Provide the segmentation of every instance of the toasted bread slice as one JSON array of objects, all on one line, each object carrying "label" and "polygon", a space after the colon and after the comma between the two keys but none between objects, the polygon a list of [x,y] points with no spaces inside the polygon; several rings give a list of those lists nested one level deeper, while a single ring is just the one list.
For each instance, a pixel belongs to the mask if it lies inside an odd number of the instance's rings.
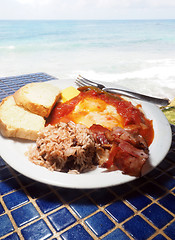
[{"label": "toasted bread slice", "polygon": [[36,140],[38,136],[38,131],[45,127],[45,119],[42,117],[38,115],[32,113],[28,111],[21,107],[17,106],[12,95],[3,100],[0,105],[0,131],[3,136],[8,137],[14,137],[26,139],[31,140]]},{"label": "toasted bread slice", "polygon": [[14,98],[17,105],[23,107],[31,112],[47,118],[49,115],[53,107],[59,98],[60,96],[60,89],[50,84],[42,82],[37,82],[35,83],[30,83],[22,87],[14,93]]}]

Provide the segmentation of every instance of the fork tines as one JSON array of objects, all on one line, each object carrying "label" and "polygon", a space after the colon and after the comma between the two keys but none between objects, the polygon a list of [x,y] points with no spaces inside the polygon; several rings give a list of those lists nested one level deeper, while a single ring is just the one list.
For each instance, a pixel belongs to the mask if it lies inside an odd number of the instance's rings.
[{"label": "fork tines", "polygon": [[75,82],[77,85],[82,87],[83,86],[92,86],[97,87],[97,84],[85,78],[80,75],[79,75],[76,80]]},{"label": "fork tines", "polygon": [[75,81],[76,84],[80,87],[86,86],[86,84],[81,81],[82,80],[77,77],[77,79]]}]

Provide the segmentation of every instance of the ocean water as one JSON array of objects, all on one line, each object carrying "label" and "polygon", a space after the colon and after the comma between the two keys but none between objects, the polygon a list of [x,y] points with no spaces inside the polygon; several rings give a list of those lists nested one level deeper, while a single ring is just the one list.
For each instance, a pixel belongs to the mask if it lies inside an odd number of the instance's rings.
[{"label": "ocean water", "polygon": [[0,21],[0,77],[11,76],[39,72],[45,72],[61,79],[75,78],[80,74],[93,80],[110,81],[146,94],[162,97],[168,97],[171,99],[175,97],[175,20],[86,20],[62,20],[54,21]]}]

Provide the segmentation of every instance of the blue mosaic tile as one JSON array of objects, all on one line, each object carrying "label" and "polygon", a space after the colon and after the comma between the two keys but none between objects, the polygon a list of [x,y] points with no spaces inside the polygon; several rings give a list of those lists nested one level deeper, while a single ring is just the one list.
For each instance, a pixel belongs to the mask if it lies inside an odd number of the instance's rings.
[{"label": "blue mosaic tile", "polygon": [[17,171],[13,169],[13,171],[14,171],[16,175],[17,175],[21,174]]},{"label": "blue mosaic tile", "polygon": [[20,240],[20,239],[17,233],[14,233],[5,238],[2,239],[4,240]]},{"label": "blue mosaic tile", "polygon": [[147,240],[153,233],[154,235],[155,229],[151,226],[139,216],[137,216],[139,215],[135,216],[128,221],[123,224],[124,229],[134,238],[137,239]]},{"label": "blue mosaic tile", "polygon": [[7,214],[0,216],[0,237],[1,237],[13,231],[14,229],[14,228]]},{"label": "blue mosaic tile", "polygon": [[83,193],[83,194],[87,195],[93,191],[92,189],[82,189]]},{"label": "blue mosaic tile", "polygon": [[35,181],[23,175],[19,175],[18,178],[23,186],[26,186],[30,184],[35,182]]},{"label": "blue mosaic tile", "polygon": [[159,234],[157,236],[152,239],[153,240],[165,240],[168,239],[163,236],[164,235]]},{"label": "blue mosaic tile", "polygon": [[170,176],[167,175],[167,174],[163,174],[155,179],[160,185],[165,187],[169,189],[172,189],[175,185],[175,179]]},{"label": "blue mosaic tile", "polygon": [[138,178],[135,180],[130,182],[130,184],[136,187],[137,187],[142,184],[145,183],[146,178],[144,176],[139,178]]},{"label": "blue mosaic tile", "polygon": [[20,187],[18,183],[15,178],[11,178],[5,181],[1,182],[0,183],[0,194],[2,194],[2,195],[7,193],[11,191],[19,189]]},{"label": "blue mosaic tile", "polygon": [[8,96],[8,94],[4,92],[1,92],[0,95],[0,101],[4,100],[2,99]]},{"label": "blue mosaic tile", "polygon": [[161,173],[162,175],[162,172],[156,168],[154,169],[147,174],[146,175],[147,178],[153,178],[159,176]]},{"label": "blue mosaic tile", "polygon": [[131,190],[132,188],[127,184],[123,184],[121,185],[116,186],[112,187],[111,186],[111,190],[115,192],[116,194],[120,196],[125,194]]},{"label": "blue mosaic tile", "polygon": [[163,198],[159,200],[159,203],[169,210],[170,211],[175,214],[175,196],[171,194],[167,194],[167,195],[163,197]]},{"label": "blue mosaic tile", "polygon": [[82,195],[82,191],[78,189],[72,189],[60,188],[56,188],[56,189],[58,193],[61,197],[63,199],[67,202],[69,202],[73,200]]},{"label": "blue mosaic tile", "polygon": [[4,160],[3,160],[1,156],[0,157],[0,167],[2,167],[6,166],[6,164]]},{"label": "blue mosaic tile", "polygon": [[53,235],[51,231],[48,227],[44,220],[40,220],[22,229],[21,232],[25,240],[42,240],[47,239]]},{"label": "blue mosaic tile", "polygon": [[175,136],[171,145],[171,148],[174,149],[175,149]]},{"label": "blue mosaic tile", "polygon": [[25,203],[29,201],[29,200],[25,193],[23,192],[25,191],[19,190],[17,191],[16,191],[3,197],[3,199],[8,209],[10,210]]},{"label": "blue mosaic tile", "polygon": [[115,225],[103,212],[99,212],[85,220],[85,222],[90,229],[94,232],[97,237],[100,237],[101,236],[110,230],[114,227],[115,227]]},{"label": "blue mosaic tile", "polygon": [[15,84],[17,83],[15,82],[11,82],[13,81],[9,82],[8,87],[9,85],[12,89],[13,87],[13,90],[15,90],[19,88],[19,86]]},{"label": "blue mosaic tile", "polygon": [[9,88],[8,86],[4,84],[5,85],[1,85],[1,89],[7,92],[8,93],[10,89]]},{"label": "blue mosaic tile", "polygon": [[158,169],[159,168],[162,170],[166,170],[172,166],[173,165],[169,163],[171,162],[169,162],[165,159],[158,165]]},{"label": "blue mosaic tile", "polygon": [[175,167],[170,168],[167,172],[168,174],[174,177],[175,177]]},{"label": "blue mosaic tile", "polygon": [[30,204],[27,204],[23,206],[12,211],[11,213],[18,227],[22,226],[30,222],[35,219],[36,219],[40,216],[38,212],[35,208],[32,203],[28,203]]},{"label": "blue mosaic tile", "polygon": [[134,207],[135,209],[140,210],[145,207],[152,202],[151,201],[151,200],[143,195],[137,191],[134,191],[129,194],[125,196],[126,201]]},{"label": "blue mosaic tile", "polygon": [[166,211],[158,205],[154,203],[142,212],[143,215],[156,226],[159,228],[162,228],[163,227],[169,222],[173,219],[173,216],[171,215]]},{"label": "blue mosaic tile", "polygon": [[70,204],[71,207],[76,213],[80,218],[83,218],[87,216],[92,213],[98,209],[98,207],[94,204],[92,202],[89,198],[85,197],[81,198],[77,200]]},{"label": "blue mosaic tile", "polygon": [[172,125],[171,123],[171,128],[174,133],[175,131],[175,125]]},{"label": "blue mosaic tile", "polygon": [[113,240],[115,239],[118,240],[116,239],[121,240],[129,240],[130,239],[122,230],[118,228],[118,229],[115,230],[105,237],[101,239],[106,240]]},{"label": "blue mosaic tile", "polygon": [[166,158],[174,163],[175,161],[175,152],[171,151],[167,154]]},{"label": "blue mosaic tile", "polygon": [[4,213],[5,211],[1,203],[0,204],[0,214]]},{"label": "blue mosaic tile", "polygon": [[91,193],[90,195],[93,199],[99,206],[103,206],[110,203],[113,199],[114,201],[115,196],[110,192],[106,189],[98,189],[100,190],[96,190],[96,191]]},{"label": "blue mosaic tile", "polygon": [[169,238],[174,239],[175,239],[175,221],[171,223],[168,227],[164,229],[164,232]]},{"label": "blue mosaic tile", "polygon": [[83,226],[79,224],[75,226],[62,234],[61,233],[61,238],[65,240],[79,240],[81,239],[84,240],[82,239],[87,240],[93,240],[93,239],[89,234],[83,227]]},{"label": "blue mosaic tile", "polygon": [[61,201],[58,198],[54,193],[52,193],[36,200],[37,203],[43,213],[47,213],[52,210],[62,205]]},{"label": "blue mosaic tile", "polygon": [[49,187],[47,185],[37,182],[32,185],[28,187],[26,187],[27,190],[32,198],[37,198],[42,196],[50,192],[51,191]]},{"label": "blue mosaic tile", "polygon": [[12,175],[12,174],[7,167],[5,168],[0,169],[0,181],[5,180],[13,176]]},{"label": "blue mosaic tile", "polygon": [[8,91],[8,95],[13,95],[15,91],[15,90],[8,88],[7,93]]},{"label": "blue mosaic tile", "polygon": [[3,83],[0,82],[0,89],[1,87],[0,97],[3,97],[1,98],[5,97],[6,92],[2,90],[4,89],[1,88],[2,85],[3,87]]},{"label": "blue mosaic tile", "polygon": [[58,211],[53,213],[48,216],[48,218],[51,223],[56,230],[56,231],[60,231],[69,226],[75,222],[76,222],[76,220],[74,216],[66,209],[68,208],[64,208],[59,210]]},{"label": "blue mosaic tile", "polygon": [[135,213],[127,206],[121,201],[119,200],[117,201],[105,208],[106,212],[111,216],[113,217],[115,221],[119,222],[119,223],[123,221]]},{"label": "blue mosaic tile", "polygon": [[164,194],[166,193],[166,191],[155,184],[150,182],[141,187],[140,188],[141,191],[149,196],[154,199],[156,199],[160,197]]}]

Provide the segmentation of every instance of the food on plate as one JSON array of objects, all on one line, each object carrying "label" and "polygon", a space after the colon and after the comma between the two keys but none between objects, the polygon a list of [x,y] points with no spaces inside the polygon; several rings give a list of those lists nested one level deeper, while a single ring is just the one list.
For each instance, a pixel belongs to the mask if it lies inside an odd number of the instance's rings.
[{"label": "food on plate", "polygon": [[58,102],[55,106],[47,120],[47,124],[56,124],[60,122],[65,122],[72,121],[76,123],[82,124],[88,127],[88,128],[94,124],[102,125],[104,127],[111,129],[114,127],[121,127],[127,129],[133,129],[144,138],[149,146],[152,142],[154,133],[152,124],[152,120],[147,119],[142,111],[141,105],[134,106],[131,102],[124,99],[117,95],[109,94],[103,91],[93,87],[94,88],[83,88],[79,95],[75,97],[64,103]]},{"label": "food on plate", "polygon": [[61,91],[56,87],[46,83],[30,83],[21,88],[11,96],[4,99],[0,105],[0,130],[3,136],[8,137],[15,137],[33,140],[36,140],[36,144],[29,149],[28,156],[30,161],[38,165],[57,171],[82,173],[99,166],[103,168],[107,171],[119,170],[126,174],[137,177],[141,176],[142,168],[148,159],[149,155],[149,147],[152,142],[154,137],[154,133],[152,121],[147,118],[143,112],[140,104],[135,106],[130,102],[118,95],[105,92],[95,87],[84,87],[77,89],[71,86]]},{"label": "food on plate", "polygon": [[68,87],[62,90],[61,93],[61,101],[64,102],[65,102],[73,98],[73,97],[77,97],[75,96],[79,95],[80,91],[77,89],[71,86],[69,87]]},{"label": "food on plate", "polygon": [[56,103],[60,97],[60,92],[59,88],[47,83],[39,82],[35,83],[30,83],[22,87],[14,93],[14,95],[6,98],[1,102],[0,107],[0,131],[4,137],[13,137],[25,139],[30,140],[36,140],[38,136],[38,131],[45,127],[45,122],[46,122],[45,118],[49,115],[53,107]]},{"label": "food on plate", "polygon": [[40,131],[37,141],[35,146],[31,148],[28,154],[29,156],[29,160],[38,165],[43,166],[49,169],[54,170],[68,172],[71,170],[75,170],[78,172],[83,172],[91,169],[95,165],[97,165],[96,156],[96,151],[95,142],[92,135],[90,134],[90,130],[86,127],[82,125],[71,122],[67,123],[60,123],[53,126],[49,125]]},{"label": "food on plate", "polygon": [[96,88],[81,88],[80,94],[73,98],[65,102],[58,102],[55,106],[47,120],[47,125],[56,125],[62,122],[66,123],[73,122],[76,124],[82,124],[88,128],[96,143],[96,155],[98,163],[101,167],[105,167],[109,170],[120,170],[124,173],[134,176],[140,176],[142,168],[149,156],[148,147],[151,143],[154,136],[154,132],[151,120],[147,119],[143,113],[140,105],[135,106],[130,102],[117,95],[112,95],[100,90]]},{"label": "food on plate", "polygon": [[33,83],[29,83],[22,87],[14,93],[14,97],[16,104],[23,107],[27,110],[31,112],[39,115],[43,117],[48,117],[53,107],[60,97],[60,92],[59,88],[47,83],[43,82],[37,82]]},{"label": "food on plate", "polygon": [[0,131],[3,136],[8,137],[14,137],[32,140],[36,140],[38,131],[45,127],[45,119],[42,117],[38,115],[32,113],[16,105],[16,104],[12,95],[6,98],[1,102],[0,107]]},{"label": "food on plate", "polygon": [[111,130],[110,130],[99,125],[94,124],[90,128],[91,133],[95,140],[96,144],[99,144],[97,148],[97,155],[100,167],[105,167],[108,169],[116,170],[120,170],[124,173],[133,176],[140,177],[142,168],[149,156],[148,153],[148,147],[146,142],[142,136],[137,134],[134,129],[130,130],[125,130],[120,127],[115,127]]}]

